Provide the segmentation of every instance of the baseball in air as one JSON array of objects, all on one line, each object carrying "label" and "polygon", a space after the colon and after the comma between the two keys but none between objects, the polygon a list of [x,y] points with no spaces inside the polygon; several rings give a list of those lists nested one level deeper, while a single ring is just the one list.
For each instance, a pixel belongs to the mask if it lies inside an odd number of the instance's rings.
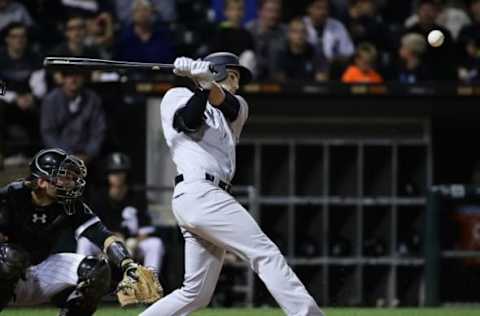
[{"label": "baseball in air", "polygon": [[438,47],[442,45],[444,41],[445,37],[443,33],[441,31],[437,30],[432,30],[428,35],[428,42],[431,46],[436,47]]}]

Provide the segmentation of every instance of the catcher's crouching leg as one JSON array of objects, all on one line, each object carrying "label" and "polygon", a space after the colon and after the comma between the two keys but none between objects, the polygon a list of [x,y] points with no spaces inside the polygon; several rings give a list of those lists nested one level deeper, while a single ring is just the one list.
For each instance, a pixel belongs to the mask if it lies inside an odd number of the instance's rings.
[{"label": "catcher's crouching leg", "polygon": [[89,256],[82,260],[79,266],[78,271],[79,280],[77,285],[69,294],[66,298],[60,305],[61,309],[59,316],[90,316],[95,312],[100,301],[103,296],[108,293],[111,281],[111,271],[108,262],[104,259]]},{"label": "catcher's crouching leg", "polygon": [[0,243],[0,311],[5,307],[6,307],[14,295],[14,291],[17,283],[24,274],[29,264],[29,256],[27,252],[21,248],[15,245],[7,243]]}]

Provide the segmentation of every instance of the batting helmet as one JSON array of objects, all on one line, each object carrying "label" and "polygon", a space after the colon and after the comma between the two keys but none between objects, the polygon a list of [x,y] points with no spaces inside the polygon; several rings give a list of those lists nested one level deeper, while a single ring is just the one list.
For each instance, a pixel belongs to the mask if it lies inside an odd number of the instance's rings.
[{"label": "batting helmet", "polygon": [[245,84],[251,81],[252,77],[251,71],[247,68],[239,64],[239,57],[232,53],[226,52],[218,52],[209,55],[204,58],[204,61],[210,62],[214,65],[217,72],[215,75],[215,81],[219,82],[227,78],[227,68],[234,69],[240,72],[240,77],[239,84]]}]

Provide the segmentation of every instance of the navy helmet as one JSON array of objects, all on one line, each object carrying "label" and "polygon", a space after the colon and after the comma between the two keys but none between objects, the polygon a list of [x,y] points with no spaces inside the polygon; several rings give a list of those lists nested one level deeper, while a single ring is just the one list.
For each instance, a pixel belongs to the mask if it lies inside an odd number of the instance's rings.
[{"label": "navy helmet", "polygon": [[227,69],[234,69],[240,72],[240,77],[239,84],[246,84],[251,81],[252,77],[251,71],[247,68],[241,65],[240,65],[238,56],[232,53],[226,52],[216,52],[218,53],[213,53],[207,56],[202,60],[210,62],[214,65],[216,72],[215,77],[215,81],[220,82],[227,78]]}]

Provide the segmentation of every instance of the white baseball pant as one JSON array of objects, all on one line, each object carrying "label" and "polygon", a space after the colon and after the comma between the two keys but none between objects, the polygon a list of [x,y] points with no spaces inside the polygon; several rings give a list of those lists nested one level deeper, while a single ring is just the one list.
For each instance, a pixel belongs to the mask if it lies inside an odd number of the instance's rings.
[{"label": "white baseball pant", "polygon": [[52,297],[65,289],[76,286],[78,281],[78,275],[77,271],[80,263],[84,258],[83,255],[68,253],[53,254],[37,265],[29,267],[26,271],[26,280],[21,279],[18,283],[15,289],[15,297],[9,305],[22,306],[35,305],[49,302]]},{"label": "white baseball pant", "polygon": [[277,247],[262,231],[250,214],[230,195],[221,189],[206,181],[196,181],[188,183],[182,182],[176,186],[172,203],[173,212],[182,230],[185,240],[185,273],[183,286],[160,300],[143,312],[140,316],[179,316],[188,315],[194,311],[208,305],[214,292],[224,259],[225,250],[229,250],[248,262],[251,267],[260,277],[285,313],[290,316],[324,316],[314,300],[288,265]]}]

